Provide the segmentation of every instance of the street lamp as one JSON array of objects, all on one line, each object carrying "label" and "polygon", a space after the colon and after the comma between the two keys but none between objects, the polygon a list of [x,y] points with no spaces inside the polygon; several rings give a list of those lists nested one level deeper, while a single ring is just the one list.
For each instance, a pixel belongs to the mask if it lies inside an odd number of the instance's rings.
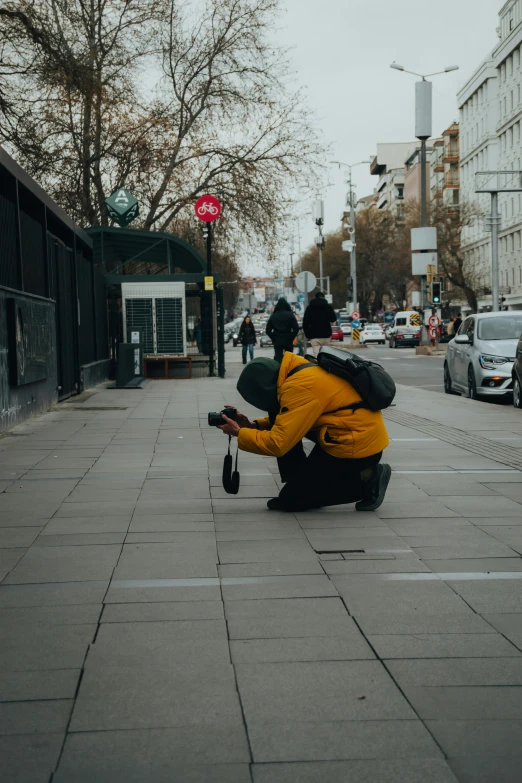
[{"label": "street lamp", "polygon": [[[444,70],[427,74],[422,74],[408,70],[398,63],[391,63],[390,68],[420,77],[421,81],[416,82],[415,87],[416,104],[415,109],[415,135],[421,142],[421,228],[428,227],[428,217],[427,212],[428,194],[426,148],[426,142],[432,135],[432,82],[426,80],[430,77],[458,70],[460,66],[454,65],[448,66]],[[421,276],[421,302],[423,310],[425,309],[426,283],[427,273]],[[435,248],[430,247],[428,238],[424,237],[424,244],[418,248],[421,253]],[[423,344],[428,341],[425,335],[423,335]]]},{"label": "street lamp", "polygon": [[352,282],[352,296],[354,309],[357,309],[357,280],[356,257],[355,226],[355,201],[352,189],[352,168],[369,163],[369,161],[360,161],[353,164],[349,164],[336,160],[329,163],[339,165],[339,168],[343,166],[349,169],[349,177],[348,181],[349,187],[350,217],[350,237],[352,244],[350,255],[350,274]]},{"label": "street lamp", "polygon": [[448,66],[444,70],[427,74],[421,74],[407,69],[396,63],[391,63],[390,68],[420,77],[421,81],[416,83],[416,123],[415,134],[421,141],[421,227],[428,226],[427,213],[427,183],[426,160],[426,143],[432,134],[432,83],[426,80],[430,77],[458,70],[460,66],[454,65]]}]

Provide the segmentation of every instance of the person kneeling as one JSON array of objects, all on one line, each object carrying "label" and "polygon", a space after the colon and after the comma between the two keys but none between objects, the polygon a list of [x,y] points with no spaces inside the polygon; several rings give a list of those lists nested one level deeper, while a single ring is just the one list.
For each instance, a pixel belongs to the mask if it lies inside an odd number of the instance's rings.
[{"label": "person kneeling", "polygon": [[[391,475],[391,467],[381,463],[382,453],[389,441],[382,414],[356,405],[363,402],[351,384],[294,354],[285,352],[280,366],[276,361],[266,358],[255,359],[244,369],[238,381],[237,389],[246,402],[268,413],[266,418],[250,421],[247,416],[237,413],[236,422],[224,416],[225,424],[220,427],[226,435],[237,436],[239,448],[244,451],[277,458],[281,479],[285,484],[278,497],[268,501],[268,508],[273,510],[298,511],[332,505],[356,503],[356,509],[362,511],[375,510],[382,504]],[[302,442],[304,436],[316,443],[307,457]]]}]

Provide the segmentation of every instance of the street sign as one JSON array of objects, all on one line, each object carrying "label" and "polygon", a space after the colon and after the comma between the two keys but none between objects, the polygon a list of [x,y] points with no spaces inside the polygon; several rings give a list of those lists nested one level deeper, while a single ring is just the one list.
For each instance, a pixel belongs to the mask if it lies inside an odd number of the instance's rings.
[{"label": "street sign", "polygon": [[437,315],[431,315],[429,318],[429,323],[431,327],[435,327],[439,326],[440,322],[440,320]]},{"label": "street sign", "polygon": [[356,320],[360,318],[360,313],[358,310],[354,310],[351,315],[352,319]]},{"label": "street sign", "polygon": [[438,331],[437,327],[435,326],[430,326],[428,331],[431,339],[436,339]]},{"label": "street sign", "polygon": [[410,325],[421,326],[421,318],[419,313],[415,313],[411,315],[410,316]]},{"label": "street sign", "polygon": [[352,329],[352,342],[359,342],[360,338],[360,333],[359,329]]},{"label": "street sign", "polygon": [[212,276],[205,276],[204,279],[204,290],[207,291],[213,291],[214,289],[214,277]]},{"label": "street sign", "polygon": [[333,302],[333,295],[331,294],[326,294],[325,297],[326,301],[330,304],[334,303]]},{"label": "street sign", "polygon": [[346,240],[342,242],[342,250],[346,252],[352,252],[354,245],[353,241],[349,240]]},{"label": "street sign", "polygon": [[195,213],[198,218],[204,222],[209,223],[215,221],[221,215],[222,207],[220,201],[215,196],[207,194],[199,197],[194,206]]},{"label": "street sign", "polygon": [[105,201],[107,212],[110,218],[115,222],[122,227],[129,225],[139,214],[139,204],[137,200],[130,192],[122,187],[111,194]]},{"label": "street sign", "polygon": [[352,329],[359,329],[360,327],[360,321],[358,320],[352,320],[352,325],[351,323]]},{"label": "street sign", "polygon": [[394,321],[395,316],[394,312],[389,312],[389,311],[384,314],[384,322],[386,323],[390,323]]},{"label": "street sign", "polygon": [[295,280],[295,285],[298,290],[303,293],[308,293],[312,292],[315,288],[317,283],[317,279],[313,273],[305,271],[298,274]]},{"label": "street sign", "polygon": [[378,316],[382,317],[384,314],[384,310],[380,309],[378,312]]}]

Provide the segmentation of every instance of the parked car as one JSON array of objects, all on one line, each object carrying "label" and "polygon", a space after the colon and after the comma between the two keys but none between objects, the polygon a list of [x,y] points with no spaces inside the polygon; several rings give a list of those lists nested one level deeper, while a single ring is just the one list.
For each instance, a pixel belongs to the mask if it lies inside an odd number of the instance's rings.
[{"label": "parked car", "polygon": [[514,391],[514,364],[522,332],[522,312],[511,311],[507,312],[481,313],[468,316],[462,324],[456,337],[449,343],[444,368],[444,386],[446,393],[456,392],[467,395],[472,399],[478,399],[483,396],[510,397]]},{"label": "parked car", "polygon": [[404,326],[389,330],[388,336],[390,348],[397,348],[406,345],[412,347],[420,345],[421,335],[421,328],[418,326]]},{"label": "parked car", "polygon": [[351,321],[345,320],[340,320],[339,326],[341,329],[344,335],[350,335],[352,334],[352,330]]},{"label": "parked car", "polygon": [[360,332],[360,340],[361,344],[376,343],[385,345],[385,334],[380,324],[376,323],[370,323]]},{"label": "parked car", "polygon": [[[416,311],[400,311],[395,314],[394,322],[388,332],[388,338],[390,341],[390,347],[392,347],[392,342],[394,338],[398,333],[402,333],[413,334],[410,330],[406,330],[406,327],[417,327],[417,331],[420,331],[419,327],[421,323],[420,314]],[[414,338],[407,338],[408,341]]]},{"label": "parked car", "polygon": [[344,334],[340,326],[335,325],[333,326],[332,327],[332,333],[331,337],[332,341],[337,340],[342,342],[344,339]]},{"label": "parked car", "polygon": [[513,382],[513,403],[516,408],[522,408],[522,335],[517,344],[515,359],[512,372]]},{"label": "parked car", "polygon": [[271,338],[265,333],[266,334],[262,334],[259,340],[260,347],[271,346],[273,345]]}]

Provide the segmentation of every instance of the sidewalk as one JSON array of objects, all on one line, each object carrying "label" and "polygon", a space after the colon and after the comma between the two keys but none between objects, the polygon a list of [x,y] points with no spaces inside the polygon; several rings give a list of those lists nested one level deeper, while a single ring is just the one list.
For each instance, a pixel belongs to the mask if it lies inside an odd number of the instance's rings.
[{"label": "sidewalk", "polygon": [[240,454],[241,487],[239,497],[227,497],[220,485],[226,438],[206,424],[206,413],[240,401],[234,385],[241,366],[232,365],[228,378],[151,382],[141,391],[96,390],[22,426],[0,442],[0,662],[0,755],[5,783],[371,783],[520,783],[522,754],[522,472],[522,414],[513,409],[401,386],[397,406],[386,413],[392,443],[385,456],[395,470],[385,504],[375,513],[356,513],[351,505],[300,514],[268,513],[265,500],[278,492],[275,460]]}]

